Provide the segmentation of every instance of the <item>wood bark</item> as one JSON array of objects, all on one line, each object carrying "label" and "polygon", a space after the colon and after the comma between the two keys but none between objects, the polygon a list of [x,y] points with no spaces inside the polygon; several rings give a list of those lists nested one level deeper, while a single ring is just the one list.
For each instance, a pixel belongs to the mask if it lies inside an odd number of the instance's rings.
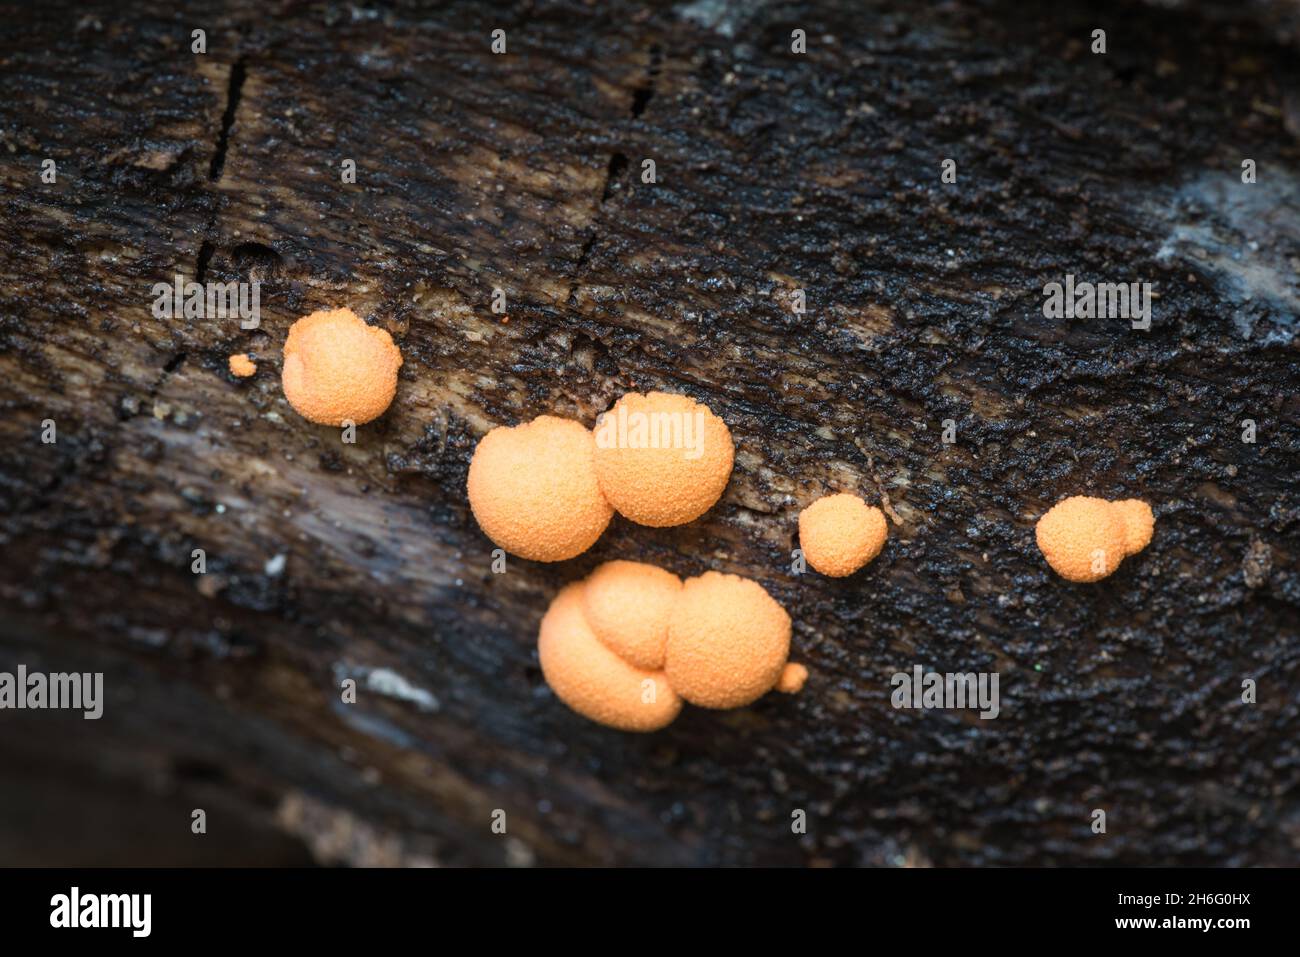
[{"label": "wood bark", "polygon": [[[1296,343],[1300,233],[1300,71],[1295,4],[770,2],[445,4],[133,3],[90,10],[59,2],[0,5],[0,439],[0,666],[105,672],[105,717],[0,712],[0,862],[13,863],[871,864],[1289,864],[1300,849],[1300,413]],[[811,669],[806,691],[727,713],[689,709],[665,732],[631,737],[583,721],[554,699],[537,670],[536,624],[557,589],[613,557],[652,561],[685,576],[714,568],[759,579],[795,619],[793,658]],[[628,389],[686,392],[726,419],[738,443],[735,474],[720,504],[691,526],[651,530],[620,520],[580,559],[548,566],[513,559],[499,576],[465,502],[467,462],[485,430],[548,412],[588,423]],[[342,304],[391,332],[405,355],[395,405],[351,444],[295,415],[279,388],[280,344],[297,316]],[[1033,521],[1065,494],[1147,498],[1158,514],[1154,542],[1102,584],[1075,586],[1053,576],[1034,545]],[[891,537],[879,560],[845,581],[791,573],[798,510],[826,491],[855,491],[886,507]],[[889,675],[912,668],[1000,673],[1001,716],[894,710]],[[259,330],[229,319],[155,319],[151,286],[175,278],[262,281]],[[1116,319],[1046,319],[1042,289],[1065,279],[1154,284],[1151,330]],[[225,369],[232,352],[256,354],[260,372],[241,382]],[[392,696],[391,674],[433,699]],[[345,677],[360,681],[358,704],[339,700]],[[191,834],[191,809],[207,810],[208,834]],[[506,291],[508,317],[490,312],[493,289]],[[791,53],[792,30],[806,30],[807,54]],[[1242,704],[1242,680],[1257,682],[1258,703]]]}]

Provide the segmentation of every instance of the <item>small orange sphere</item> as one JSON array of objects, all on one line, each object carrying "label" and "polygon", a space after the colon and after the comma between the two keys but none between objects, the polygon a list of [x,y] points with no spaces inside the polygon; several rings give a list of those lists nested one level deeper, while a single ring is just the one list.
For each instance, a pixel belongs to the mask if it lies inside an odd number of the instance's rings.
[{"label": "small orange sphere", "polygon": [[671,615],[664,670],[671,687],[685,700],[706,708],[732,708],[747,705],[773,688],[781,677],[789,654],[792,622],[785,610],[756,582],[733,575],[709,572],[687,580]]},{"label": "small orange sphere", "polygon": [[843,577],[854,573],[876,557],[882,549],[887,537],[887,526],[884,514],[879,508],[867,505],[862,499],[854,495],[843,493],[820,498],[802,511],[799,516],[799,538],[802,551],[809,564],[820,573],[833,577]]},{"label": "small orange sphere", "polygon": [[808,677],[808,670],[803,664],[792,663],[786,665],[776,686],[777,690],[783,693],[792,694],[797,693],[803,689]]},{"label": "small orange sphere", "polygon": [[1143,550],[1151,541],[1154,529],[1154,517],[1151,507],[1144,501],[1136,498],[1112,502],[1112,508],[1116,510],[1120,516],[1125,528],[1125,547],[1126,555],[1133,555]]},{"label": "small orange sphere", "polygon": [[544,415],[516,427],[495,427],[478,442],[468,472],[468,498],[478,525],[492,541],[510,553],[531,560],[551,562],[569,559],[587,550],[602,534],[614,512],[599,490],[593,463],[594,444],[591,433],[578,422]]},{"label": "small orange sphere", "polygon": [[573,710],[591,720],[616,729],[641,732],[654,731],[671,723],[681,710],[682,701],[666,681],[662,672],[640,669],[626,662],[603,644],[589,626],[582,609],[582,582],[565,587],[555,598],[543,619],[539,630],[538,651],[543,676],[556,695]]},{"label": "small orange sphere", "polygon": [[290,329],[283,350],[282,387],[290,404],[300,415],[315,423],[337,427],[348,421],[360,426],[383,414],[395,396],[398,370],[403,363],[400,351],[386,330],[368,325],[348,308],[314,312],[297,320]]},{"label": "small orange sphere", "polygon": [[230,372],[237,377],[244,378],[249,377],[255,374],[257,370],[257,366],[247,354],[233,354],[229,356],[228,365]]},{"label": "small orange sphere", "polygon": [[611,410],[601,415],[595,428],[597,473],[603,493],[618,512],[638,524],[656,527],[680,525],[696,519],[715,504],[727,486],[734,461],[734,446],[728,426],[706,406],[684,395],[654,392],[625,394]]}]

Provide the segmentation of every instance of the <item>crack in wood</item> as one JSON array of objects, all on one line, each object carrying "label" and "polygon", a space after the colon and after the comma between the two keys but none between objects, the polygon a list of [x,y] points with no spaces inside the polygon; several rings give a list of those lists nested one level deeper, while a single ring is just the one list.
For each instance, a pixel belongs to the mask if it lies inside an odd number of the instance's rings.
[{"label": "crack in wood", "polygon": [[209,180],[218,181],[222,173],[228,149],[230,132],[233,126],[247,74],[246,61],[241,57],[235,63],[231,69],[228,86],[226,103],[215,151],[210,165]]},{"label": "crack in wood", "polygon": [[[570,288],[566,303],[571,307],[576,307],[576,291],[600,230],[598,223],[594,222],[599,216],[600,210],[612,195],[614,185],[629,167],[629,158],[621,151],[615,151],[609,159],[599,202],[593,215],[593,225],[584,242],[574,269],[574,280]],[[658,44],[652,44],[649,49],[647,67],[642,81],[634,90],[629,112],[633,118],[640,118],[656,92],[657,80],[662,71],[664,56],[662,47]]]},{"label": "crack in wood", "polygon": [[[209,167],[208,181],[215,183],[219,181],[223,171],[230,144],[230,134],[235,121],[247,75],[246,57],[239,57],[233,65],[228,79],[226,101],[223,111],[215,148]],[[209,266],[217,248],[213,238],[217,232],[218,212],[214,209],[205,229],[207,236],[201,244],[197,256],[195,270],[195,279],[198,284],[204,284]],[[169,378],[185,361],[187,354],[183,351],[172,357],[165,366],[163,372],[150,391],[150,398],[155,397]]]}]

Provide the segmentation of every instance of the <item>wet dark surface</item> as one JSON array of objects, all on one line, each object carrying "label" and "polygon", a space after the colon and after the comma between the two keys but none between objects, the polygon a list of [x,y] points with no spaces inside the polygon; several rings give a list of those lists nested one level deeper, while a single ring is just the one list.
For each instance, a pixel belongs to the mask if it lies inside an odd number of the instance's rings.
[{"label": "wet dark surface", "polygon": [[[34,766],[15,807],[74,791],[107,807],[134,791],[163,808],[143,843],[184,841],[199,800],[249,834],[242,861],[293,862],[296,838],[324,859],[388,863],[1293,864],[1300,849],[1300,509],[1296,329],[1300,243],[1300,71],[1283,7],[953,4],[846,3],[478,6],[224,4],[173,15],[143,4],[86,18],[60,4],[4,9],[0,49],[0,390],[3,671],[39,655],[55,667],[106,671],[106,718],[83,727],[26,716],[22,736],[0,735],[5,765]],[[650,560],[687,575],[712,567],[758,578],[791,611],[808,687],[731,714],[689,710],[665,732],[633,738],[586,723],[554,700],[536,669],[535,626],[556,589],[613,557]],[[554,567],[514,560],[500,577],[463,500],[468,458],[484,430],[546,412],[592,421],[628,387],[690,392],[725,418],[737,439],[737,471],[721,503],[690,527],[646,530],[618,518],[589,554]],[[295,317],[338,303],[391,330],[405,355],[396,404],[351,445],[294,415],[278,388],[279,347]],[[1064,494],[1147,498],[1158,515],[1154,542],[1099,585],[1072,585],[1050,573],[1033,543],[1033,521]],[[879,560],[844,581],[789,573],[798,510],[824,490],[887,500],[891,538]],[[999,718],[891,708],[889,675],[917,664],[940,671],[999,671]],[[175,276],[262,280],[262,324],[153,318],[151,286]],[[1045,319],[1042,289],[1070,273],[1082,280],[1155,284],[1151,330],[1117,319]],[[437,699],[432,712],[362,689],[358,705],[339,704],[339,678],[387,668]],[[81,859],[37,813],[20,839],[0,826],[0,858],[30,860],[43,826],[56,863]],[[255,379],[234,381],[224,367],[232,351],[259,357]],[[496,287],[507,291],[508,322],[489,311]],[[490,831],[493,810],[508,811],[509,840]],[[207,29],[208,54],[189,53],[192,28]],[[208,576],[190,574],[192,548],[206,549]],[[808,54],[788,53],[792,29],[807,30]],[[1109,53],[1088,52],[1094,28],[1107,29]],[[44,156],[58,162],[58,183],[40,183]],[[1241,704],[1242,679],[1258,682],[1258,704]],[[1242,159],[1258,162],[1258,183],[1240,183]],[[58,444],[39,443],[45,418],[57,421]],[[807,811],[808,834],[791,834],[792,810]],[[507,30],[507,55],[489,52],[496,27]],[[943,159],[957,160],[957,183],[940,182]],[[356,160],[357,183],[339,183],[345,158]],[[1108,833],[1089,830],[1095,808],[1107,811]],[[791,311],[792,289],[806,290],[807,314]]]}]

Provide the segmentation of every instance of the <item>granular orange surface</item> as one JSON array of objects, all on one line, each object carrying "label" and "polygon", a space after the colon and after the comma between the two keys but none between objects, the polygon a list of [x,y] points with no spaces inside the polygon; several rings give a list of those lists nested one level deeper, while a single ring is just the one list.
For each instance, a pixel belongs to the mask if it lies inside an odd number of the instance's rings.
[{"label": "granular orange surface", "polygon": [[314,312],[297,320],[290,329],[283,350],[282,384],[287,400],[299,414],[313,422],[337,427],[348,421],[360,426],[382,415],[395,397],[398,370],[402,364],[401,353],[386,330],[368,325],[348,308]]},{"label": "granular orange surface", "polygon": [[573,709],[596,722],[627,730],[654,730],[674,719],[684,699],[709,708],[730,708],[745,705],[772,689],[794,694],[803,688],[809,673],[802,664],[787,664],[791,627],[789,616],[755,581],[711,572],[683,584],[671,573],[644,563],[616,561],[599,566],[587,579],[566,586],[551,604],[539,631],[539,655],[546,680],[556,695]]},{"label": "granular orange surface", "polygon": [[602,643],[637,668],[663,669],[669,618],[674,604],[681,593],[682,583],[677,576],[654,565],[628,561],[610,561],[596,568],[588,578],[583,589],[584,611],[588,622]]},{"label": "granular orange surface", "polygon": [[590,432],[576,421],[544,415],[516,427],[495,427],[480,440],[471,460],[468,477],[468,498],[475,518],[486,536],[509,553],[528,559],[547,562],[561,561],[582,553],[600,537],[614,512],[599,490],[593,463],[594,443]]},{"label": "granular orange surface", "polygon": [[709,708],[732,708],[747,705],[774,687],[785,669],[790,645],[792,621],[786,611],[756,582],[736,576],[712,571],[686,581],[670,619],[664,671],[673,689],[690,703]]},{"label": "granular orange surface", "polygon": [[1075,582],[1094,582],[1112,574],[1124,557],[1145,546],[1151,537],[1150,510],[1145,504],[1113,503],[1100,498],[1084,496],[1073,496],[1060,501],[1038,520],[1035,540],[1049,564],[1062,577]]},{"label": "granular orange surface", "polygon": [[878,508],[869,505],[855,495],[841,493],[820,498],[802,511],[799,517],[799,535],[800,547],[809,564],[820,573],[834,577],[843,577],[854,573],[876,557],[882,549],[887,537],[887,527],[884,513]]},{"label": "granular orange surface", "polygon": [[553,601],[540,626],[538,642],[539,661],[545,680],[558,697],[576,712],[603,725],[627,731],[654,731],[671,723],[681,710],[682,701],[665,680],[662,672],[639,669],[622,659],[599,640],[588,624],[582,609],[582,583],[574,583],[564,588]]},{"label": "granular orange surface", "polygon": [[1132,555],[1141,551],[1150,543],[1154,529],[1154,517],[1151,507],[1144,501],[1137,499],[1114,501],[1111,506],[1118,511],[1125,526],[1125,545],[1126,555]]},{"label": "granular orange surface", "polygon": [[719,499],[728,484],[734,460],[734,446],[728,426],[706,406],[684,395],[652,392],[626,394],[596,423],[596,467],[601,489],[614,508],[630,520],[647,526],[662,527],[688,523],[703,514]]}]

